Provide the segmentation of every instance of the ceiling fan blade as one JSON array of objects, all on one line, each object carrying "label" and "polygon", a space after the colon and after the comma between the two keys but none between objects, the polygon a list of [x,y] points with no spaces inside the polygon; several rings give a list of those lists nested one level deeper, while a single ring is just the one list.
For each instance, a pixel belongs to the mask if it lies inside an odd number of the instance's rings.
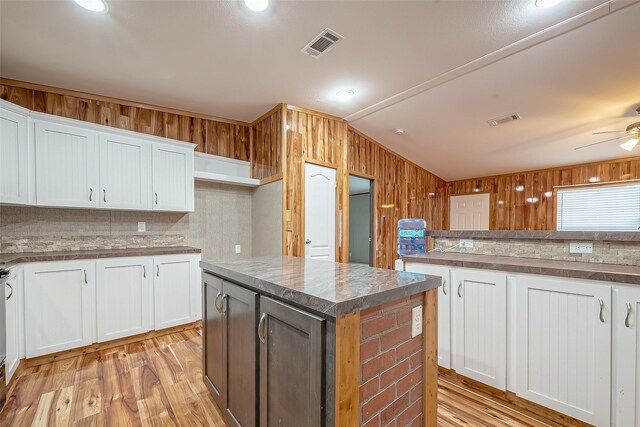
[{"label": "ceiling fan blade", "polygon": [[576,150],[577,150],[590,147],[601,144],[609,142],[628,138],[628,135],[624,135],[619,137],[606,140],[582,146],[573,149]]},{"label": "ceiling fan blade", "polygon": [[600,132],[596,132],[592,133],[592,135],[607,134],[622,133],[626,133],[629,131],[604,131]]}]

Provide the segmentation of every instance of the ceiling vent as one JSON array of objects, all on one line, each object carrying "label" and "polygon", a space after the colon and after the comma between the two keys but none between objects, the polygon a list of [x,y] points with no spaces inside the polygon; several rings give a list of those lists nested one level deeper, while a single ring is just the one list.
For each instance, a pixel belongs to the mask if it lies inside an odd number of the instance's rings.
[{"label": "ceiling vent", "polygon": [[489,120],[486,122],[491,126],[497,126],[502,124],[520,119],[520,116],[516,113],[514,113],[509,115]]},{"label": "ceiling vent", "polygon": [[304,53],[316,58],[327,52],[329,50],[338,42],[344,38],[344,37],[340,35],[331,29],[328,28],[324,30],[309,43],[301,50]]}]

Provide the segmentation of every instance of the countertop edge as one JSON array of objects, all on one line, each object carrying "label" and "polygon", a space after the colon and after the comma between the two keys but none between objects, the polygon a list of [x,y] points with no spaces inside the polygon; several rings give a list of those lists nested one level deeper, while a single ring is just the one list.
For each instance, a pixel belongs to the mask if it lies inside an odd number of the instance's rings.
[{"label": "countertop edge", "polygon": [[426,230],[426,236],[436,238],[465,238],[488,239],[540,240],[571,240],[604,241],[633,242],[640,243],[640,232],[631,231],[627,232],[603,231],[550,231],[502,230]]},{"label": "countertop edge", "polygon": [[[604,267],[602,271],[584,270],[578,265],[574,268],[559,267],[551,266],[542,267],[523,264],[516,264],[510,259],[511,263],[500,263],[499,259],[495,261],[473,260],[465,260],[441,258],[431,258],[411,257],[402,257],[405,262],[423,263],[456,267],[486,269],[516,273],[555,276],[560,277],[610,282],[633,285],[640,285],[640,274],[611,271],[606,269],[617,266],[608,264],[599,264]],[[532,258],[527,259],[538,261],[546,261]],[[503,257],[506,258],[516,258],[514,257]]]}]

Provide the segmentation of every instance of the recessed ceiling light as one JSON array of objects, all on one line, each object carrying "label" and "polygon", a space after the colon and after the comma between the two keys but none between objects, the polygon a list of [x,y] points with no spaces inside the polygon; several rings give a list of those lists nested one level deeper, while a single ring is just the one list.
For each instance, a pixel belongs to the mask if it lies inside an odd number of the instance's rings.
[{"label": "recessed ceiling light", "polygon": [[260,12],[266,10],[269,4],[269,0],[244,0],[245,5],[251,10],[253,11]]},{"label": "recessed ceiling light", "polygon": [[540,8],[549,8],[554,6],[558,4],[562,0],[536,0],[535,5]]},{"label": "recessed ceiling light", "polygon": [[74,0],[77,4],[86,9],[93,12],[105,12],[108,8],[106,2],[102,0]]},{"label": "recessed ceiling light", "polygon": [[544,193],[544,196],[547,198],[551,198],[553,196],[553,192],[552,191],[548,191]]},{"label": "recessed ceiling light", "polygon": [[336,93],[337,98],[342,101],[347,101],[351,99],[355,94],[354,90],[348,89],[344,89],[339,91]]},{"label": "recessed ceiling light", "polygon": [[394,130],[394,133],[397,135],[403,135],[405,132],[405,130],[401,128],[398,128]]},{"label": "recessed ceiling light", "polygon": [[595,176],[594,177],[590,177],[588,180],[590,183],[594,183],[599,182],[599,178]]},{"label": "recessed ceiling light", "polygon": [[524,187],[523,185],[519,185],[515,187],[515,191],[521,192],[524,191]]},{"label": "recessed ceiling light", "polygon": [[636,138],[632,138],[620,145],[620,147],[628,151],[632,151],[636,146],[638,143],[638,139]]}]

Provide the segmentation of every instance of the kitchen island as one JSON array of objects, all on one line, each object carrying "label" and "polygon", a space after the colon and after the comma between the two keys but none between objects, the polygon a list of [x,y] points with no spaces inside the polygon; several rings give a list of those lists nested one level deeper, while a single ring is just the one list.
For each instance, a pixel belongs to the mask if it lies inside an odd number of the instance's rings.
[{"label": "kitchen island", "polygon": [[386,425],[395,418],[398,425],[436,425],[437,395],[437,290],[441,278],[426,275],[371,268],[363,265],[343,264],[322,260],[277,256],[221,262],[201,262],[203,273],[203,342],[204,380],[229,424],[235,426],[333,426]]}]

